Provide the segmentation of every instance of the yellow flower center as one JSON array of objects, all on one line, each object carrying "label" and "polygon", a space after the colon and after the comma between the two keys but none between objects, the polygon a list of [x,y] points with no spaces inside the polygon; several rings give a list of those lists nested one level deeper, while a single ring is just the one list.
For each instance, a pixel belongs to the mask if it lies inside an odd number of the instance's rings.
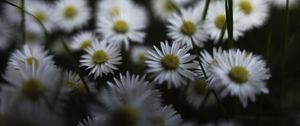
[{"label": "yellow flower center", "polygon": [[30,79],[26,81],[25,81],[22,87],[21,91],[23,95],[34,100],[35,100],[41,96],[44,91],[44,87],[42,83],[39,80],[35,79]]},{"label": "yellow flower center", "polygon": [[121,124],[127,126],[134,126],[138,121],[140,117],[140,115],[138,111],[134,108],[130,106],[124,106],[122,107],[116,111],[114,118],[114,121],[117,121],[118,124]]},{"label": "yellow flower center", "polygon": [[127,32],[128,30],[128,26],[127,22],[123,20],[118,20],[120,21],[115,22],[114,27],[113,27],[116,32],[119,33],[123,34]]},{"label": "yellow flower center", "polygon": [[214,23],[215,23],[215,26],[219,29],[223,29],[224,26],[226,22],[226,15],[224,14],[220,14],[222,15],[217,16]]},{"label": "yellow flower center", "polygon": [[237,67],[233,67],[229,72],[228,75],[230,78],[230,79],[239,84],[242,84],[248,81],[249,80],[249,76],[250,76],[248,71],[245,67],[239,66],[235,66]]},{"label": "yellow flower center", "polygon": [[37,11],[34,16],[41,22],[43,22],[47,20],[47,18],[46,14],[42,11]]},{"label": "yellow flower center", "polygon": [[239,4],[240,10],[241,10],[246,14],[250,14],[253,10],[253,6],[251,2],[249,1],[251,0],[241,0],[241,2]]},{"label": "yellow flower center", "polygon": [[101,64],[106,62],[108,60],[108,56],[106,52],[103,50],[99,50],[95,52],[94,53],[92,57],[93,62],[97,64]]},{"label": "yellow flower center", "polygon": [[146,58],[144,53],[140,53],[138,59],[139,62],[142,63],[146,60]]},{"label": "yellow flower center", "polygon": [[78,11],[76,7],[72,5],[69,5],[65,7],[64,12],[64,17],[68,19],[74,18],[78,13]]},{"label": "yellow flower center", "polygon": [[197,29],[195,23],[194,23],[191,21],[184,21],[181,27],[181,32],[185,34],[186,35],[191,36],[195,33]]},{"label": "yellow flower center", "polygon": [[81,43],[80,48],[81,49],[83,50],[91,46],[92,42],[92,41],[88,39],[86,40],[85,40]]},{"label": "yellow flower center", "polygon": [[196,80],[196,82],[194,84],[194,91],[198,94],[203,94],[207,91],[206,82],[206,81],[202,79],[200,80]]},{"label": "yellow flower center", "polygon": [[39,65],[39,60],[37,58],[33,57],[30,57],[26,59],[26,62],[30,65],[32,66],[33,65],[36,67],[40,66]]},{"label": "yellow flower center", "polygon": [[175,11],[176,8],[174,6],[171,1],[172,0],[165,0],[164,4],[163,5],[163,10],[165,10],[165,11],[170,13]]},{"label": "yellow flower center", "polygon": [[29,42],[33,42],[37,39],[38,35],[33,32],[27,31],[26,34],[25,38],[26,36],[26,41]]},{"label": "yellow flower center", "polygon": [[179,66],[180,62],[177,56],[172,54],[167,54],[162,60],[162,64],[165,69],[172,70],[177,69]]}]

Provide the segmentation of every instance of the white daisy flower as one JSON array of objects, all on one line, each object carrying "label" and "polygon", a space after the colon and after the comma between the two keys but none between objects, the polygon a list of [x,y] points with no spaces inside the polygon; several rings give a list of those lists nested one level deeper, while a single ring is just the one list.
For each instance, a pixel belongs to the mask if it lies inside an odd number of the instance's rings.
[{"label": "white daisy flower", "polygon": [[[25,43],[27,43],[31,45],[34,44],[39,44],[45,42],[45,35],[43,30],[42,27],[41,27],[38,25],[32,25],[32,23],[30,24],[31,23],[26,23],[25,32],[26,30],[25,37]],[[21,41],[23,40],[18,40]]]},{"label": "white daisy flower", "polygon": [[103,126],[104,124],[100,121],[95,118],[89,117],[86,119],[85,119],[81,122],[79,122],[78,126]]},{"label": "white daisy flower", "polygon": [[188,2],[190,2],[190,0],[153,0],[152,3],[152,9],[154,13],[160,20],[165,21],[175,12],[176,12],[176,8],[181,8]]},{"label": "white daisy flower", "polygon": [[[285,8],[286,6],[286,4],[287,0],[270,0],[268,1],[276,7],[279,8]],[[299,1],[297,0],[289,0],[289,6],[292,7],[296,7],[296,5],[299,5]]]},{"label": "white daisy flower", "polygon": [[0,17],[1,18],[0,21],[0,51],[5,50],[13,43],[11,41],[13,32],[11,25],[5,20],[3,20],[3,17]]},{"label": "white daisy flower", "polygon": [[134,15],[137,17],[139,17],[144,22],[148,22],[148,17],[149,17],[147,13],[145,8],[138,5],[133,2],[134,1],[128,0],[103,0],[98,3],[98,11],[97,9],[98,16],[102,16],[113,17],[120,15],[122,13],[126,13]]},{"label": "white daisy flower", "polygon": [[150,49],[148,47],[144,46],[133,46],[131,50],[130,57],[131,57],[131,61],[136,64],[144,64],[146,59],[145,56],[146,52]]},{"label": "white daisy flower", "polygon": [[158,90],[154,90],[152,86],[149,82],[145,81],[145,76],[131,75],[127,72],[126,75],[120,75],[120,79],[114,78],[114,82],[108,82],[108,87],[103,90],[98,96],[99,101],[105,106],[100,111],[98,106],[92,106],[95,108],[91,111],[97,118],[105,118],[108,124],[115,125],[121,125],[121,124],[126,126],[131,125],[140,126],[144,126],[148,123],[147,119],[155,115],[155,110],[159,109],[161,105],[160,100],[161,95]]},{"label": "white daisy flower", "polygon": [[190,8],[185,10],[183,8],[180,12],[180,14],[174,13],[168,20],[169,24],[167,25],[168,31],[167,35],[175,41],[173,42],[178,42],[182,44],[182,45],[186,45],[187,47],[192,48],[193,46],[193,42],[196,46],[201,47],[203,47],[204,46],[203,42],[207,40],[207,36],[206,31],[205,33],[202,26],[201,19],[202,11],[199,12],[197,9],[197,11]]},{"label": "white daisy flower", "polygon": [[38,25],[38,27],[41,27],[39,23],[35,20],[37,19],[44,25],[48,32],[52,31],[54,30],[54,26],[53,13],[54,9],[53,9],[52,5],[48,4],[44,2],[38,1],[33,1],[29,4],[27,4],[27,7],[26,11],[27,11],[31,14],[37,18],[35,19],[34,17],[30,16],[26,16],[26,21],[28,21],[28,27],[33,27],[30,25]]},{"label": "white daisy flower", "polygon": [[143,30],[144,30],[146,26],[144,20],[130,13],[120,13],[119,15],[111,18],[102,16],[99,17],[98,22],[98,31],[103,35],[103,39],[105,39],[110,42],[117,45],[121,45],[123,42],[126,50],[129,50],[129,43],[132,42],[144,43],[145,34]]},{"label": "white daisy flower", "polygon": [[73,30],[73,29],[80,28],[84,25],[86,25],[91,17],[90,10],[87,4],[87,1],[75,0],[59,0],[56,4],[55,10],[55,14],[57,19],[57,24],[61,29],[66,31],[69,32]]},{"label": "white daisy flower", "polygon": [[10,85],[6,87],[12,88],[17,96],[25,99],[28,101],[41,102],[46,103],[45,99],[46,100],[52,100],[54,94],[57,89],[60,80],[60,76],[59,72],[54,66],[41,64],[41,66],[39,67],[33,67],[24,65],[16,70],[13,66],[9,66],[6,71],[3,77]]},{"label": "white daisy flower", "polygon": [[234,2],[234,6],[236,7],[242,12],[243,16],[244,17],[240,18],[242,25],[246,30],[250,29],[254,27],[260,27],[266,20],[269,14],[269,5],[268,1],[262,0],[235,0]]},{"label": "white daisy flower", "polygon": [[[214,75],[212,74],[211,67],[214,64],[218,64],[218,62],[216,58],[220,56],[223,52],[222,48],[213,48],[213,51],[211,55],[208,51],[205,50],[201,52],[200,53],[199,59],[200,59],[201,64],[203,67],[205,73],[208,78],[207,79],[208,85],[209,87],[213,87],[214,83],[215,85],[216,83],[213,77]],[[199,63],[198,69],[196,71],[197,75],[198,73],[198,78],[205,78],[205,76],[201,67]]]},{"label": "white daisy flower", "polygon": [[159,109],[154,118],[150,119],[151,126],[180,126],[180,125],[182,121],[182,120],[181,116],[175,111],[171,105],[169,106],[165,106]]},{"label": "white daisy flower", "polygon": [[53,56],[48,54],[48,51],[43,49],[45,48],[44,47],[40,45],[29,45],[25,44],[22,50],[17,50],[14,52],[12,54],[9,60],[9,65],[10,65],[17,69],[22,69],[23,66],[33,66],[37,68],[42,66],[43,65],[54,65]]},{"label": "white daisy flower", "polygon": [[160,84],[164,84],[162,83],[167,82],[168,89],[172,87],[170,86],[174,86],[176,88],[177,88],[182,85],[186,84],[188,79],[193,80],[194,79],[196,75],[193,70],[197,68],[198,64],[192,61],[197,57],[194,55],[190,55],[192,54],[188,53],[189,50],[186,46],[182,47],[181,48],[180,43],[174,43],[170,46],[167,41],[165,43],[161,42],[160,44],[161,48],[160,50],[155,46],[154,45],[154,50],[149,51],[146,55],[146,64],[148,67],[147,73],[151,73],[154,78],[154,81],[158,82]]},{"label": "white daisy flower", "polygon": [[[227,25],[226,23],[226,19],[225,2],[223,1],[214,1],[216,2],[211,2],[207,15],[204,25],[204,29],[209,35],[210,39],[214,40],[215,43],[217,43],[220,37],[223,27]],[[233,36],[234,40],[235,40],[239,39],[237,38],[243,35],[244,28],[243,27],[239,20],[242,16],[240,11],[236,8],[234,8],[233,11],[233,23],[234,27],[233,32]],[[228,34],[226,30],[223,39],[227,39],[228,38]]]},{"label": "white daisy flower", "polygon": [[108,44],[106,40],[105,42],[104,40],[100,42],[97,40],[95,40],[92,44],[92,46],[87,48],[85,51],[89,54],[82,55],[80,62],[82,67],[87,67],[86,70],[90,70],[89,75],[94,74],[94,79],[96,79],[98,77],[102,77],[103,74],[106,75],[109,73],[114,73],[113,71],[118,69],[117,65],[120,65],[121,63],[122,58],[120,53],[120,49],[118,47],[111,44]]},{"label": "white daisy flower", "polygon": [[73,36],[70,44],[71,49],[78,51],[79,50],[84,50],[88,48],[89,47],[91,47],[92,43],[95,39],[97,39],[94,33],[92,32],[84,31],[86,32],[81,32]]},{"label": "white daisy flower", "polygon": [[[191,104],[194,108],[199,108],[202,103],[203,105],[203,101],[209,91],[209,88],[207,83],[206,80],[202,79],[196,79],[198,80],[191,81],[191,82],[188,86],[188,88],[186,92],[186,98],[187,102]],[[209,95],[206,100],[204,104],[210,106],[216,102],[215,99],[213,95]]]},{"label": "white daisy flower", "polygon": [[266,62],[260,57],[253,54],[249,52],[238,50],[228,50],[230,51],[223,52],[223,54],[217,57],[218,64],[212,64],[212,71],[214,75],[214,79],[218,80],[220,86],[225,86],[221,93],[223,97],[229,94],[232,96],[237,96],[240,100],[243,106],[246,107],[248,103],[248,97],[253,103],[256,99],[254,95],[262,93],[267,93],[269,92],[266,86],[266,82],[270,77],[270,71],[266,66]]}]

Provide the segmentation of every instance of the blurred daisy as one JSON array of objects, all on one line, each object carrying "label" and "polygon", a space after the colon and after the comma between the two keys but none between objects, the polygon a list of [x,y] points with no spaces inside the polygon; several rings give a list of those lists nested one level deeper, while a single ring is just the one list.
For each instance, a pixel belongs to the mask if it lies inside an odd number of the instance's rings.
[{"label": "blurred daisy", "polygon": [[219,86],[225,86],[221,93],[223,97],[229,94],[232,96],[237,96],[244,107],[246,107],[248,103],[248,97],[253,103],[256,99],[254,95],[262,93],[267,93],[269,92],[266,86],[266,81],[271,77],[270,72],[266,65],[265,61],[258,56],[256,56],[249,52],[238,50],[228,50],[230,51],[223,52],[223,54],[217,57],[218,64],[212,64],[212,71],[215,76],[212,76],[217,80],[219,80]]},{"label": "blurred daisy", "polygon": [[81,122],[79,122],[78,126],[101,126],[105,124],[101,124],[103,123],[95,118],[89,117],[86,119],[85,119]]},{"label": "blurred daisy", "polygon": [[63,82],[64,86],[70,88],[72,90],[76,90],[80,92],[86,93],[86,90],[83,83],[80,78],[79,75],[71,71],[64,71],[63,80]]},{"label": "blurred daisy", "polygon": [[122,45],[123,42],[126,50],[130,50],[129,49],[130,42],[134,42],[143,43],[145,36],[144,30],[146,26],[144,20],[137,17],[136,16],[138,15],[134,15],[130,13],[122,13],[117,16],[111,18],[100,16],[98,22],[98,30],[103,36],[106,40],[116,45]]},{"label": "blurred daisy", "polygon": [[158,90],[154,90],[152,86],[149,82],[145,81],[145,76],[131,75],[127,71],[126,75],[122,75],[118,78],[114,78],[114,82],[108,82],[108,87],[103,90],[98,96],[98,100],[105,106],[100,110],[94,110],[90,111],[97,117],[102,118],[104,117],[109,124],[115,126],[121,125],[128,126],[134,125],[137,126],[145,126],[148,122],[147,118],[149,118],[154,115],[155,110],[160,109],[160,94]]},{"label": "blurred daisy", "polygon": [[[188,88],[186,92],[186,98],[187,102],[191,104],[194,108],[199,108],[201,104],[202,104],[205,97],[209,91],[209,88],[207,83],[205,79],[196,79],[198,80],[191,81],[191,82],[188,86]],[[215,99],[214,99],[213,95],[209,95],[204,104],[209,106],[215,103]]]},{"label": "blurred daisy", "polygon": [[112,71],[117,70],[118,70],[117,65],[120,65],[122,57],[121,58],[120,50],[119,48],[111,44],[108,44],[106,40],[105,42],[104,40],[100,42],[97,40],[95,40],[92,44],[92,46],[87,48],[85,51],[89,54],[82,55],[80,62],[82,67],[87,67],[86,70],[90,70],[89,75],[94,74],[94,79],[96,79],[98,77],[102,77],[103,74],[106,75],[109,73],[115,73]]},{"label": "blurred daisy", "polygon": [[[207,77],[208,85],[209,87],[213,87],[215,83],[216,84],[217,84],[214,79],[213,76],[214,76],[211,71],[211,66],[214,64],[218,64],[217,57],[218,57],[223,54],[221,53],[223,52],[222,48],[213,48],[213,50],[212,54],[211,54],[205,50],[201,52],[200,51],[200,55],[199,58],[203,67],[205,73],[208,78]],[[196,71],[197,75],[198,73],[198,78],[205,78],[203,71],[199,63],[198,69]]]},{"label": "blurred daisy", "polygon": [[163,84],[163,82],[167,82],[168,89],[169,87],[170,89],[172,85],[176,88],[177,88],[183,84],[184,85],[186,84],[188,79],[193,80],[194,79],[196,75],[193,70],[197,68],[198,64],[192,61],[197,57],[188,53],[189,49],[186,47],[182,47],[181,48],[180,43],[174,43],[170,46],[167,41],[165,43],[161,42],[160,45],[161,49],[160,50],[155,46],[154,45],[154,50],[149,51],[146,55],[146,64],[148,67],[147,73],[151,73],[154,78],[154,81],[156,81],[160,84]]},{"label": "blurred daisy", "polygon": [[10,85],[7,87],[14,89],[15,93],[21,97],[31,101],[40,102],[38,101],[47,102],[44,100],[50,100],[52,96],[53,97],[59,83],[60,77],[59,71],[54,67],[53,66],[41,64],[43,66],[37,67],[33,67],[24,65],[18,69],[9,66],[6,71],[4,76],[3,77]]},{"label": "blurred daisy", "polygon": [[256,0],[235,0],[234,2],[234,6],[235,6],[242,12],[243,16],[244,17],[240,18],[242,25],[246,30],[250,29],[254,27],[260,27],[266,20],[269,14],[269,6],[268,1]]},{"label": "blurred daisy", "polygon": [[54,65],[53,56],[49,55],[47,50],[44,50],[44,47],[40,45],[29,45],[25,44],[22,50],[17,50],[13,52],[9,60],[9,65],[10,65],[17,69],[22,69],[23,66],[33,66],[37,68],[41,67],[41,65]]},{"label": "blurred daisy", "polygon": [[38,25],[38,27],[41,27],[39,23],[35,20],[37,19],[44,25],[48,32],[53,31],[54,29],[54,21],[52,17],[54,16],[53,14],[53,10],[54,10],[52,6],[44,2],[36,1],[32,1],[31,3],[27,5],[27,11],[32,14],[32,15],[36,17],[34,18],[31,16],[26,16],[28,23],[28,27],[33,27],[30,25]]},{"label": "blurred daisy", "polygon": [[183,7],[186,3],[190,1],[191,0],[153,0],[152,2],[152,6],[154,13],[160,20],[165,21],[175,12],[176,12],[176,9],[179,8]]},{"label": "blurred daisy", "polygon": [[89,47],[91,47],[92,43],[95,39],[97,39],[93,32],[84,31],[86,32],[82,32],[78,33],[72,37],[72,39],[70,45],[71,49],[79,51],[77,50],[84,50],[88,48]]},{"label": "blurred daisy", "polygon": [[98,3],[98,11],[97,9],[98,16],[104,16],[102,15],[109,17],[113,17],[118,16],[122,13],[126,13],[134,15],[139,18],[144,21],[142,22],[147,22],[148,20],[148,15],[145,8],[137,5],[131,0],[103,0]]},{"label": "blurred daisy", "polygon": [[0,51],[5,50],[13,43],[11,41],[12,37],[13,31],[11,30],[12,28],[10,24],[5,20],[3,20],[3,17],[0,17],[1,18],[0,21]]},{"label": "blurred daisy", "polygon": [[172,106],[165,106],[161,108],[160,108],[153,119],[150,119],[151,125],[152,126],[180,126],[180,125],[182,121],[182,119],[180,115],[174,110]]},{"label": "blurred daisy", "polygon": [[55,12],[57,20],[56,24],[63,30],[67,31],[68,32],[72,31],[73,29],[80,28],[84,25],[86,25],[91,17],[90,10],[87,4],[87,1],[69,0],[59,0],[56,4]]},{"label": "blurred daisy", "polygon": [[182,44],[182,45],[186,45],[187,47],[192,48],[193,46],[193,42],[196,46],[201,47],[205,46],[204,45],[203,43],[206,39],[207,41],[207,36],[206,32],[203,31],[203,28],[201,22],[201,16],[202,12],[199,12],[194,10],[190,8],[190,9],[185,10],[183,9],[179,12],[181,13],[180,15],[176,13],[168,19],[169,24],[167,25],[168,31],[167,35],[175,41],[173,42],[178,42]]},{"label": "blurred daisy", "polygon": [[[281,8],[285,8],[286,6],[286,4],[287,0],[270,0],[268,1],[276,7]],[[289,6],[292,7],[296,7],[294,6],[299,5],[299,1],[295,0],[289,0]]]},{"label": "blurred daisy", "polygon": [[[33,25],[29,23],[26,23],[27,26],[25,28],[26,33],[25,34],[25,43],[29,44],[30,45],[35,44],[39,44],[45,42],[45,35],[43,30],[42,27],[41,27],[38,25]],[[21,41],[23,40],[18,40]]]},{"label": "blurred daisy", "polygon": [[136,64],[144,64],[146,59],[145,55],[147,51],[148,49],[149,51],[149,48],[145,46],[133,46],[131,50],[130,57],[131,57],[131,61]]},{"label": "blurred daisy", "polygon": [[[209,34],[210,39],[214,40],[215,43],[217,43],[220,37],[223,27],[226,26],[226,17],[225,6],[225,2],[221,1],[214,1],[216,2],[211,2],[206,19],[206,20],[203,26],[204,26],[204,30]],[[239,9],[234,8],[233,13],[233,23],[234,27],[233,32],[233,36],[234,40],[235,40],[239,39],[237,38],[243,35],[244,28],[240,22],[241,15],[240,11],[237,10]],[[226,31],[223,38],[223,40],[228,38],[228,34]]]}]

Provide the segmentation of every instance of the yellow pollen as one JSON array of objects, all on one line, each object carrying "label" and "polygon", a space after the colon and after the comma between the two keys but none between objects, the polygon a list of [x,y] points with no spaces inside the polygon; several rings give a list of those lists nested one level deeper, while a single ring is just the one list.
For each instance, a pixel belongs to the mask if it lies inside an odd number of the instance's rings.
[{"label": "yellow pollen", "polygon": [[141,63],[143,63],[146,59],[145,55],[146,54],[143,53],[139,54],[138,61]]},{"label": "yellow pollen", "polygon": [[44,91],[44,88],[42,84],[39,80],[34,79],[30,79],[26,81],[25,81],[22,87],[21,91],[23,95],[34,100],[35,100],[41,96]]},{"label": "yellow pollen", "polygon": [[95,52],[94,53],[92,57],[93,62],[97,64],[101,64],[106,62],[108,60],[108,56],[106,52],[104,50],[100,50]]},{"label": "yellow pollen", "polygon": [[253,6],[251,2],[249,1],[251,0],[241,0],[241,2],[239,4],[240,10],[241,10],[246,14],[250,14],[253,10]]},{"label": "yellow pollen", "polygon": [[81,49],[83,50],[91,46],[92,42],[92,41],[88,39],[86,40],[85,40],[81,43],[80,48]]},{"label": "yellow pollen", "polygon": [[195,33],[197,29],[195,23],[194,23],[191,21],[184,21],[181,27],[181,32],[185,34],[186,35],[191,36]]},{"label": "yellow pollen", "polygon": [[72,5],[69,5],[65,7],[64,12],[64,17],[68,19],[74,18],[78,13],[78,11],[76,7]]},{"label": "yellow pollen", "polygon": [[32,66],[33,65],[36,67],[40,66],[39,65],[39,60],[37,58],[33,57],[30,57],[26,59],[26,62],[30,65]]},{"label": "yellow pollen", "polygon": [[179,66],[180,62],[177,56],[172,54],[167,54],[162,60],[162,64],[165,69],[172,70],[177,69]]},{"label": "yellow pollen", "polygon": [[113,27],[116,32],[119,33],[123,34],[127,32],[128,30],[128,26],[127,22],[123,20],[118,20],[120,21],[115,22],[114,27]]},{"label": "yellow pollen", "polygon": [[112,7],[110,11],[110,15],[114,16],[118,16],[119,15],[121,10],[120,9],[118,6],[113,6],[115,7]]},{"label": "yellow pollen", "polygon": [[116,111],[115,116],[115,121],[117,121],[121,124],[125,125],[126,126],[134,126],[138,121],[140,117],[140,115],[138,111],[134,108],[130,106],[124,106],[122,107]]},{"label": "yellow pollen", "polygon": [[248,81],[249,80],[249,76],[250,76],[248,71],[245,67],[241,66],[235,66],[237,67],[233,67],[229,72],[228,75],[231,80],[239,84],[242,84]]},{"label": "yellow pollen", "polygon": [[163,3],[163,8],[165,11],[170,13],[175,11],[175,8],[171,1],[172,0],[165,0],[164,5]]},{"label": "yellow pollen", "polygon": [[43,22],[47,20],[47,18],[46,14],[42,11],[38,11],[35,13],[35,17],[41,22]]},{"label": "yellow pollen", "polygon": [[226,15],[224,14],[220,14],[222,15],[217,16],[214,23],[215,23],[215,26],[219,29],[223,29],[224,24],[225,26],[226,20]]}]

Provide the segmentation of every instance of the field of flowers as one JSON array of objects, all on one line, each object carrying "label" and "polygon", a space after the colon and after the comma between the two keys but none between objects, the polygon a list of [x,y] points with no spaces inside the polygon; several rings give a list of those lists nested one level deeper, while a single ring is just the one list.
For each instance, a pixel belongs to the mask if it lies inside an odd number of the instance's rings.
[{"label": "field of flowers", "polygon": [[278,126],[300,126],[300,121],[300,52],[300,0],[294,0],[0,0],[0,126],[263,126],[267,125]]}]

